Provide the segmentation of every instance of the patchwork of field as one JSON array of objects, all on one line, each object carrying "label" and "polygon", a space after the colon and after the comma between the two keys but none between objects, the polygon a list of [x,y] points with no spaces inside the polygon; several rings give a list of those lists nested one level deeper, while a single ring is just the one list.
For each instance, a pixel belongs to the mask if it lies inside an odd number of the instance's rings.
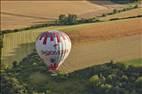
[{"label": "patchwork of field", "polygon": [[[67,32],[71,38],[73,46],[72,51],[69,57],[65,62],[64,64],[70,64],[65,66],[74,66],[74,67],[74,70],[75,69],[91,65],[95,65],[96,64],[92,64],[90,60],[94,60],[98,65],[102,60],[106,61],[110,59],[118,60],[120,59],[125,60],[132,58],[139,58],[141,57],[140,52],[142,48],[141,48],[140,44],[141,40],[142,28],[140,25],[142,19],[140,18],[134,18],[136,19],[123,20],[107,22],[96,23],[88,24],[77,25],[67,26],[55,26],[30,30],[19,32],[6,34],[4,37],[4,47],[2,50],[2,55],[3,63],[10,64],[15,60],[19,61],[24,57],[31,53],[33,51],[34,47],[34,43],[36,39],[40,32],[56,29],[57,30],[61,30]],[[122,37],[126,37],[127,36],[131,38],[126,38],[126,42]],[[85,57],[81,59],[78,57],[81,57],[83,56]],[[67,70],[63,65],[64,70]],[[81,62],[83,63],[81,67]],[[131,37],[131,36],[135,36],[136,37]],[[121,40],[120,41],[120,42],[117,41]],[[88,60],[88,62],[85,61]],[[79,66],[77,67],[75,67],[75,66]]]},{"label": "patchwork of field", "polygon": [[28,16],[41,17],[47,18],[48,19],[39,19],[23,17],[11,15],[7,15],[3,13],[2,14],[2,29],[7,29],[15,27],[20,28],[20,27],[29,25],[33,24],[37,22],[47,21],[49,20],[48,18],[52,18],[52,19],[56,18],[61,14],[76,14],[78,15],[93,11],[107,9],[104,7],[96,4],[92,4],[87,1],[33,1],[2,1],[1,8],[1,12],[3,12],[15,14]]},{"label": "patchwork of field", "polygon": [[40,23],[44,23],[50,20],[57,19],[57,17],[61,14],[76,14],[80,17],[86,18],[88,17],[92,17],[100,15],[103,13],[112,11],[115,8],[120,8],[128,6],[124,4],[124,5],[115,4],[109,1],[102,1],[100,2],[97,0],[93,2],[91,1],[81,0],[83,1],[1,1],[1,30],[10,29],[20,28],[33,25],[34,24]]},{"label": "patchwork of field", "polygon": [[[142,17],[138,17],[136,18],[132,16],[142,15],[142,8],[135,9],[100,18],[99,20],[104,20],[96,23],[89,23],[74,25],[54,26],[44,27],[33,29],[25,30],[17,32],[12,32],[4,34],[2,42],[3,44],[3,48],[1,48],[1,61],[2,92],[7,93],[6,91],[23,93],[27,93],[29,94],[33,93],[40,94],[38,93],[75,94],[87,94],[100,93],[100,91],[107,93],[132,93],[141,93],[141,84],[139,84],[141,77],[140,70],[142,66]],[[11,1],[2,1],[1,22],[1,30],[10,29],[16,29],[25,27],[33,25],[40,23],[46,23],[53,20],[57,19],[59,14],[68,14],[66,13],[76,14],[80,17],[92,17],[113,11],[114,8],[120,8],[124,7],[129,4],[124,5],[111,3],[110,0],[91,0],[83,1],[85,0],[73,1],[75,0],[55,1],[25,1],[21,0],[15,1],[9,0]],[[57,30],[62,31],[68,34],[71,39],[72,44],[72,48],[70,53],[68,57],[60,67],[59,70],[59,74],[54,73],[52,74],[48,72],[46,66],[37,54],[35,50],[35,42],[39,34],[50,30]],[[114,18],[126,18],[131,16],[130,19],[110,20]],[[16,64],[15,60],[16,61],[20,64]],[[2,69],[6,69],[5,71]],[[97,89],[95,88],[97,85]]]}]

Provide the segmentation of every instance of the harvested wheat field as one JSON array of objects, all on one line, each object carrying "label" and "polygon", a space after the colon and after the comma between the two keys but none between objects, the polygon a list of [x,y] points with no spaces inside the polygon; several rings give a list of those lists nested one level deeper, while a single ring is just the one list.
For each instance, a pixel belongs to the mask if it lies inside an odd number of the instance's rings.
[{"label": "harvested wheat field", "polygon": [[110,39],[115,38],[126,36],[141,34],[142,34],[142,28],[141,26],[142,22],[142,18],[134,18],[136,19],[121,20],[117,21],[105,22],[100,23],[92,24],[81,26],[75,27],[69,30],[69,31],[73,31],[72,32],[68,32],[73,40],[81,40],[79,41],[88,40],[106,40]]},{"label": "harvested wheat field", "polygon": [[[28,54],[32,52],[34,48],[34,42],[39,33],[44,31],[51,30],[55,29],[58,30],[66,31],[69,35],[71,38],[73,46],[72,51],[68,60],[64,62],[70,62],[67,64],[75,64],[74,66],[76,66],[76,64],[71,60],[77,60],[76,57],[74,59],[74,55],[76,54],[78,58],[79,57],[85,56],[84,54],[85,53],[78,49],[81,47],[85,46],[83,43],[87,43],[86,46],[88,45],[90,45],[90,48],[86,49],[82,48],[85,50],[89,52],[88,50],[92,51],[90,50],[92,50],[91,46],[95,48],[95,44],[100,43],[97,41],[102,41],[106,42],[113,39],[116,40],[123,37],[129,36],[131,37],[132,36],[139,35],[134,40],[130,38],[125,42],[122,44],[128,43],[132,41],[134,41],[134,44],[137,45],[140,47],[139,45],[140,43],[142,31],[142,27],[140,26],[142,18],[136,18],[134,19],[125,20],[117,21],[105,22],[99,23],[87,24],[68,26],[63,26],[59,27],[55,26],[47,28],[43,28],[32,30],[30,30],[19,32],[8,34],[5,35],[4,40],[4,47],[2,51],[2,58],[4,63],[10,63],[15,60],[19,61]],[[128,57],[129,57],[129,51],[133,51],[137,53],[138,52],[139,54],[139,51],[137,51],[137,48],[132,49],[134,50],[124,49],[127,50]],[[94,58],[86,56],[91,60],[96,60],[98,59],[95,59],[100,57],[94,56],[97,58]],[[109,56],[115,56],[116,53],[108,55]],[[83,61],[78,61],[75,63],[79,64],[78,63],[80,64]],[[105,52],[100,52],[105,55],[107,55],[108,54],[104,51]],[[141,55],[137,55],[133,58],[137,58]],[[90,62],[85,62],[87,63],[87,66],[93,64],[88,64]],[[102,45],[102,49],[104,49],[105,44],[106,45],[105,42],[103,47]],[[83,67],[85,67],[86,64],[84,63]],[[104,60],[102,56],[100,59]],[[118,48],[115,49],[115,45],[114,48],[116,51],[117,49]],[[95,55],[97,55],[98,54],[92,53]],[[97,61],[96,62],[96,64],[98,64]],[[102,44],[103,45],[102,43],[100,46],[100,48]],[[79,48],[75,48],[78,47],[80,47]],[[117,53],[118,55],[120,54],[118,53]],[[127,59],[129,59],[128,58],[124,58]],[[76,68],[74,69],[78,68],[77,66]],[[122,39],[121,42],[123,41]],[[76,52],[78,53],[74,53],[75,52]],[[131,58],[131,53],[130,56]],[[81,65],[80,68],[82,67]],[[87,54],[85,51],[86,54],[87,55]]]},{"label": "harvested wheat field", "polygon": [[80,17],[86,18],[95,16],[102,15],[102,13],[109,12],[116,6],[115,8],[120,8],[128,6],[127,4],[122,5],[116,4],[114,4],[114,2],[112,7],[112,2],[108,1],[104,1],[98,2],[100,1],[91,2],[87,0],[84,0],[80,1],[33,1],[1,1],[1,28],[2,30],[11,29],[20,28],[33,25],[34,24],[40,23],[44,23],[50,20],[58,19],[56,18],[61,14],[76,14]]},{"label": "harvested wheat field", "polygon": [[120,38],[115,39],[111,40],[104,41],[98,42],[81,42],[77,44],[73,45],[72,50],[69,56],[65,62],[63,64],[60,69],[62,71],[71,72],[75,70],[79,70],[88,67],[92,67],[90,66],[106,63],[111,61],[109,60],[118,61],[116,62],[134,59],[137,59],[142,58],[142,33],[141,35],[137,35]]},{"label": "harvested wheat field", "polygon": [[[18,28],[37,23],[38,22],[43,22],[47,21],[51,19],[55,19],[61,14],[75,14],[79,15],[90,12],[94,12],[94,11],[106,9],[105,7],[95,4],[93,4],[87,1],[33,1],[2,1],[1,7],[2,17],[1,16],[2,22],[2,29]],[[29,18],[25,16],[30,16]],[[46,18],[44,19],[39,19],[41,18]],[[40,18],[35,18],[35,17],[39,17]],[[15,15],[10,15],[13,14]]]}]

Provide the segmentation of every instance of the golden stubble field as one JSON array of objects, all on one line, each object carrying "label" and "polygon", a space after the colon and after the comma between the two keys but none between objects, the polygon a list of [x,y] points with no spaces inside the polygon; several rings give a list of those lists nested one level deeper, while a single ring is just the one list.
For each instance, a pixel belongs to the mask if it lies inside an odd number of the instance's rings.
[{"label": "golden stubble field", "polygon": [[[19,61],[25,57],[33,51],[34,47],[34,43],[39,33],[46,31],[55,29],[67,32],[71,39],[73,44],[71,53],[67,59],[61,67],[61,71],[69,72],[80,69],[90,66],[98,64],[106,63],[108,61],[112,59],[116,61],[127,60],[131,59],[142,58],[142,28],[141,26],[142,22],[142,18],[136,18],[132,19],[128,19],[124,20],[112,21],[98,23],[84,24],[68,26],[57,26],[47,27],[36,29],[19,32],[7,34],[4,37],[4,47],[2,50],[2,63],[11,64],[14,60]],[[106,6],[105,3],[82,1],[33,1],[2,1],[1,18],[1,25],[2,29],[7,29],[20,28],[25,26],[29,26],[36,23],[43,23],[51,18],[57,18],[59,14],[68,14],[66,13],[76,14],[82,17],[87,17],[97,15],[104,11],[107,12],[115,7],[119,7],[119,5],[115,6],[114,4],[111,8],[111,4]],[[138,9],[133,10],[114,15],[112,18],[120,16],[122,17],[129,16],[137,15],[139,11]],[[2,12],[11,13],[15,14],[14,15],[7,15]],[[25,17],[29,15],[31,17]],[[16,14],[18,16],[14,16]],[[48,19],[41,19],[46,18]]]},{"label": "golden stubble field", "polygon": [[103,22],[102,23],[90,24],[85,26],[73,28],[72,29],[68,29],[67,31],[71,31],[72,32],[67,32],[71,37],[74,40],[81,40],[79,41],[88,40],[106,40],[114,38],[120,38],[124,36],[130,36],[140,34],[142,34],[142,28],[141,26],[142,22],[142,18],[137,18],[133,19],[121,20],[117,21]]},{"label": "golden stubble field", "polygon": [[[56,18],[61,14],[75,14],[80,15],[92,12],[99,10],[102,10],[107,9],[106,7],[95,4],[93,4],[87,1],[2,1],[1,4],[1,12],[4,12],[18,14],[32,16],[39,17],[52,18]],[[6,15],[2,13],[1,20],[2,29],[15,28],[19,28],[23,26],[28,26],[34,24],[38,22],[41,22],[48,21],[48,19],[39,19],[23,17],[10,15]]]},{"label": "golden stubble field", "polygon": [[[20,0],[12,1],[6,1],[2,0],[1,3],[1,30],[10,29],[20,28],[33,25],[33,24],[44,23],[50,20],[55,18],[55,19],[61,14],[77,14],[79,17],[84,18],[93,17],[98,15],[102,15],[102,13],[108,12],[112,11],[113,8],[119,8],[128,6],[124,4],[124,5],[115,4],[109,1],[99,1],[97,0],[93,2],[88,0],[74,1],[75,0],[70,1],[66,0],[60,1],[49,1],[51,0],[43,1],[26,1]],[[46,19],[39,19],[41,18],[48,18]],[[25,17],[27,16],[32,16],[30,17]],[[40,17],[38,18],[35,17]],[[20,16],[21,15],[23,16]]]},{"label": "golden stubble field", "polygon": [[24,57],[31,53],[33,51],[34,47],[34,42],[36,38],[40,32],[46,31],[54,29],[63,31],[67,32],[70,37],[71,37],[72,43],[73,44],[71,53],[68,58],[63,65],[61,69],[63,71],[68,71],[68,72],[79,69],[98,64],[105,63],[105,62],[111,60],[109,59],[118,60],[127,60],[131,59],[142,58],[141,52],[142,46],[142,27],[140,26],[142,19],[140,18],[136,18],[134,19],[130,19],[117,21],[107,22],[89,24],[85,24],[72,26],[63,26],[55,27],[57,26],[46,28],[42,28],[38,29],[19,32],[5,35],[4,40],[4,47],[2,51],[3,63],[9,64],[13,62],[15,60],[19,61]]},{"label": "golden stubble field", "polygon": [[[83,69],[87,67],[92,67],[90,66],[97,65],[107,63],[111,61],[112,59],[114,62],[118,62],[130,60],[142,58],[142,33],[141,35],[137,35],[125,37],[123,37],[111,40],[96,42],[91,41],[85,42],[81,42],[78,44],[73,45],[72,50],[69,56],[65,61],[61,67],[60,70],[64,72],[71,72],[75,70],[78,70]],[[141,61],[140,63],[142,63]]]}]

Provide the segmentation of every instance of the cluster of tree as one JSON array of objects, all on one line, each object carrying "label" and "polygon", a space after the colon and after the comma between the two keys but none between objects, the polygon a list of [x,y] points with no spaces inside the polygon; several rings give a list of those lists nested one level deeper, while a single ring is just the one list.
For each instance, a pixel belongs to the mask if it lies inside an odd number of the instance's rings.
[{"label": "cluster of tree", "polygon": [[77,23],[77,15],[73,14],[68,14],[67,16],[63,14],[61,15],[59,15],[58,23],[59,22],[58,24],[65,25],[72,25]]},{"label": "cluster of tree", "polygon": [[[113,61],[110,62],[102,65],[94,66],[81,70],[76,71],[71,73],[67,75],[61,74],[55,77],[51,77],[51,75],[47,72],[47,68],[46,67],[40,59],[36,52],[34,50],[34,52],[28,55],[19,62],[14,61],[13,63],[13,67],[10,69],[6,69],[0,74],[1,78],[1,93],[4,94],[64,94],[63,92],[67,92],[65,94],[115,94],[142,94],[142,89],[141,91],[142,85],[142,67],[127,66],[121,63],[113,63]],[[43,76],[41,75],[37,75],[31,76],[32,74],[36,72],[47,75],[48,79],[41,78]],[[54,85],[57,84],[58,86],[59,82],[63,86],[58,88]],[[46,80],[44,81],[39,83],[35,82],[40,79]],[[74,90],[74,86],[77,89],[74,92],[76,93],[72,93],[70,90]],[[67,89],[66,88],[67,83],[69,87],[69,90]],[[76,83],[77,85],[76,87],[75,85],[71,83]],[[59,88],[61,89],[63,90],[59,90]],[[55,86],[55,88],[52,87]],[[82,92],[79,91],[82,90]],[[84,88],[79,88],[82,87]]]},{"label": "cluster of tree", "polygon": [[142,92],[141,87],[142,89],[142,68],[140,67],[135,67],[131,66],[127,67],[123,64],[107,64],[109,65],[100,66],[103,68],[95,71],[97,71],[94,75],[89,78],[90,86],[91,91],[96,94],[141,94]]},{"label": "cluster of tree", "polygon": [[16,32],[27,30],[29,30],[39,28],[52,26],[65,25],[70,25],[77,24],[78,23],[77,16],[78,15],[73,14],[69,14],[68,16],[61,14],[63,15],[59,15],[59,16],[58,20],[57,20],[50,22],[42,24],[38,24],[30,26],[31,27],[26,27],[17,29],[9,30],[4,30],[0,32],[3,32],[3,34],[11,33]]},{"label": "cluster of tree", "polygon": [[[47,70],[46,66],[42,63],[41,62],[41,61],[38,55],[34,52],[28,55],[19,62],[16,61],[12,62],[12,63],[11,67],[7,68],[0,69],[3,70],[0,75],[1,87],[0,94],[49,94],[47,93],[43,93],[48,91],[47,90],[48,87],[45,87],[46,90],[43,92],[44,91],[38,92],[38,90],[43,90],[44,83],[40,83],[42,84],[42,86],[34,85],[31,83],[30,82],[29,76],[34,72],[36,71],[41,72],[47,72]],[[39,89],[37,90],[32,89],[35,88],[35,87]],[[38,79],[37,77],[34,79]]]},{"label": "cluster of tree", "polygon": [[1,82],[1,92],[0,90],[1,94],[27,94],[27,90],[26,89],[17,79],[13,77],[9,77],[9,76],[5,74],[1,74],[0,76],[1,80],[0,78]]}]

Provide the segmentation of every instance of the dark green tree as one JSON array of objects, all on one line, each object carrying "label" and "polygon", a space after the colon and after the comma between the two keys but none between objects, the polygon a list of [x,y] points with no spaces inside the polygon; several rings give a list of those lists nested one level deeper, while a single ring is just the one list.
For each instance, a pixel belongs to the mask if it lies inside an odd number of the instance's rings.
[{"label": "dark green tree", "polygon": [[27,94],[27,90],[25,88],[16,78],[12,77],[8,77],[7,75],[1,74],[1,94]]},{"label": "dark green tree", "polygon": [[62,14],[60,15],[59,16],[59,24],[61,24],[62,25],[66,23],[67,19],[66,15]]},{"label": "dark green tree", "polygon": [[67,24],[72,25],[72,24],[76,24],[77,22],[77,15],[71,14],[69,14],[67,18]]},{"label": "dark green tree", "polygon": [[72,14],[68,14],[68,16],[67,16],[63,14],[61,16],[60,14],[58,21],[59,19],[59,24],[64,25],[72,25],[77,23],[77,15]]}]

